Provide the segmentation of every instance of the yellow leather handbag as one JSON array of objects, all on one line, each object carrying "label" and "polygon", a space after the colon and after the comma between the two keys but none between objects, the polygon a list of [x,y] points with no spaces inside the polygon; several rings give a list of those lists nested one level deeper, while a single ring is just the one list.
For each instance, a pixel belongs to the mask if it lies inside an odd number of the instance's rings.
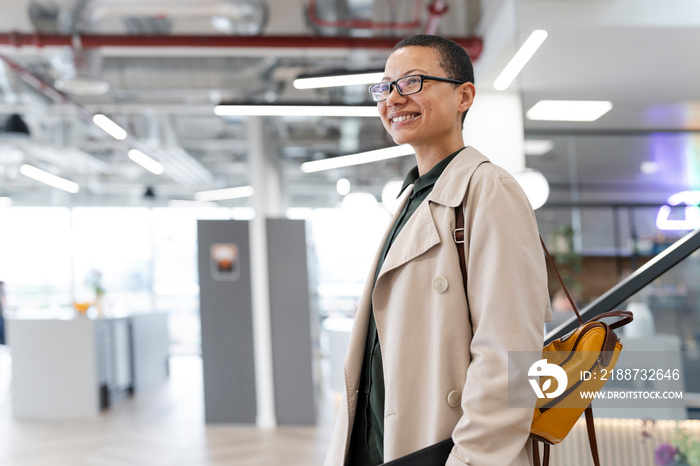
[{"label": "yellow leather handbag", "polygon": [[[622,344],[613,330],[629,323],[633,320],[633,315],[630,311],[620,310],[606,312],[588,321],[584,322],[560,275],[542,239],[540,238],[542,247],[579,321],[580,325],[573,332],[545,346],[542,355],[542,359],[563,369],[567,376],[567,386],[560,395],[554,398],[539,397],[534,411],[530,434],[532,442],[534,465],[548,466],[549,461],[550,445],[560,443],[568,434],[581,415],[585,412],[590,447],[595,466],[600,466],[590,400],[580,396],[582,392],[598,392],[606,382],[599,374],[604,370],[610,371],[616,364]],[[465,281],[464,288],[467,293],[466,274],[466,266],[464,252],[464,218],[461,205],[455,208],[456,226],[454,238],[459,254],[460,267]],[[547,387],[544,385],[552,382],[550,378],[544,378],[540,380],[540,389],[543,393]],[[620,319],[610,324],[599,321],[607,317],[615,317]],[[582,371],[588,371],[591,375],[584,381],[580,375]],[[541,441],[545,446],[541,463],[539,445]],[[434,464],[444,464],[444,457]]]},{"label": "yellow leather handbag", "polygon": [[[584,323],[574,302],[565,286],[542,239],[543,248],[567,296],[580,324],[574,331],[544,347],[542,357],[549,364],[553,364],[563,369],[567,376],[567,386],[560,395],[554,398],[538,398],[534,412],[530,436],[533,441],[533,454],[535,465],[540,465],[539,447],[538,442],[544,443],[544,449],[542,465],[548,465],[550,445],[560,443],[566,436],[583,413],[585,413],[590,447],[595,466],[600,466],[596,441],[590,397],[581,396],[585,392],[591,393],[597,392],[603,387],[606,381],[600,372],[613,370],[623,346],[613,330],[632,321],[634,316],[630,311],[620,310],[606,312]],[[539,387],[544,391],[551,382],[550,378],[542,378]],[[608,324],[599,320],[611,317],[620,318],[613,323]],[[589,375],[585,379],[580,375],[584,372]]]}]

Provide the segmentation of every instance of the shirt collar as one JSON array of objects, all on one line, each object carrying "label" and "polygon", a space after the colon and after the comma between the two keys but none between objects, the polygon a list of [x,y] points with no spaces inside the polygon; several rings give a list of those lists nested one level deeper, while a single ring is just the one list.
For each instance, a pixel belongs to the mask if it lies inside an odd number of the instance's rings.
[{"label": "shirt collar", "polygon": [[404,190],[413,183],[413,192],[414,194],[428,187],[433,186],[445,169],[456,155],[465,148],[460,148],[460,149],[451,154],[436,164],[433,168],[420,177],[417,166],[410,170],[405,179],[397,197],[400,197]]}]

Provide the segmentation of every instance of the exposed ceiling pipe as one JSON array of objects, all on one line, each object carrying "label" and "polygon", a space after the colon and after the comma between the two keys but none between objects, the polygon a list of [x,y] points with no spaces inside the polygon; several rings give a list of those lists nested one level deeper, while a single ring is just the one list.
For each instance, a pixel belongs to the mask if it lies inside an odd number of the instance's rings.
[{"label": "exposed ceiling pipe", "polygon": [[424,31],[425,34],[434,35],[436,34],[443,16],[448,10],[448,6],[446,0],[435,0],[427,7],[430,15]]},{"label": "exposed ceiling pipe", "polygon": [[[87,34],[70,36],[66,35],[27,33],[0,33],[0,44],[17,47],[31,46],[35,47],[72,46],[78,42],[84,49],[104,47],[161,47],[165,48],[180,47],[227,47],[250,48],[302,48],[319,49],[358,48],[391,50],[399,39],[392,37],[374,37],[370,38],[356,37],[291,36],[218,36],[176,35],[99,35]],[[482,38],[474,36],[450,38],[463,46],[473,60],[478,59],[483,47]]]},{"label": "exposed ceiling pipe", "polygon": [[136,18],[165,19],[175,21],[182,18],[191,19],[209,19],[214,29],[221,32],[249,35],[260,34],[266,26],[269,14],[267,3],[263,0],[182,0],[175,2],[168,0],[155,0],[132,2],[116,2],[112,0],[93,0],[90,4],[86,15],[95,29],[99,29],[100,23],[115,19],[124,21],[130,18]]},{"label": "exposed ceiling pipe", "polygon": [[38,77],[8,58],[0,54],[0,60],[2,61],[11,69],[26,83],[47,97],[56,104],[67,104],[71,105],[82,112],[82,108],[64,94],[58,90],[46,83]]},{"label": "exposed ceiling pipe", "polygon": [[7,66],[4,61],[0,59],[0,94],[2,95],[2,99],[5,103],[14,104],[19,102],[19,98],[12,84],[12,79],[7,71]]},{"label": "exposed ceiling pipe", "polygon": [[422,7],[422,0],[415,0],[413,19],[409,22],[378,22],[366,20],[327,20],[319,17],[317,10],[316,0],[309,0],[308,7],[308,15],[311,22],[317,26],[326,27],[342,28],[363,29],[390,29],[394,30],[411,29],[416,29],[421,26],[420,15]]},{"label": "exposed ceiling pipe", "polygon": [[[79,104],[60,91],[49,85],[33,74],[6,57],[0,55],[0,59],[24,81],[45,95],[56,104],[67,104],[77,112],[78,116],[87,122],[91,120],[92,114]],[[193,185],[204,183],[211,183],[213,179],[211,174],[200,164],[182,149],[175,146],[170,148],[168,156],[163,159],[176,160],[181,164],[185,164],[187,169],[180,173],[171,173],[171,178],[184,185],[190,184]],[[143,146],[142,142],[131,136],[131,145],[138,146]],[[97,161],[96,164],[101,162]]]}]

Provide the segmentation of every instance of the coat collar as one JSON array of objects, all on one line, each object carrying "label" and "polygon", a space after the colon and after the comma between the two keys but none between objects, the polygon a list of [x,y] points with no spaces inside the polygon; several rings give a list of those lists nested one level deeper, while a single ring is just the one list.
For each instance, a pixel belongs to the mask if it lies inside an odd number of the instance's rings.
[{"label": "coat collar", "polygon": [[451,207],[455,207],[461,204],[463,200],[472,174],[481,163],[490,161],[489,159],[472,147],[468,146],[459,153],[451,162],[437,181],[432,191],[428,196],[425,203],[432,202]]},{"label": "coat collar", "polygon": [[[450,163],[435,184],[432,191],[425,200],[416,210],[395,240],[388,252],[377,280],[377,283],[388,272],[410,261],[426,252],[441,241],[433,216],[430,204],[435,203],[450,207],[456,207],[462,203],[472,174],[480,164],[489,160],[475,149],[467,146]],[[402,210],[412,191],[412,185],[402,193],[402,201],[398,211]],[[396,221],[396,216],[388,228]]]},{"label": "coat collar", "polygon": [[377,281],[379,281],[385,273],[398,267],[421,255],[440,242],[440,237],[427,201],[427,198],[416,210],[406,224],[394,241],[394,243],[389,250],[385,259]]}]

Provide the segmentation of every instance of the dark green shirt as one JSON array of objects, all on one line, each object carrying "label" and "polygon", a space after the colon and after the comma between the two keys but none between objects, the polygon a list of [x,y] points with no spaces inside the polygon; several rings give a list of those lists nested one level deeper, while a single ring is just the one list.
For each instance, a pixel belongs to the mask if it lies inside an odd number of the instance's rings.
[{"label": "dark green shirt", "polygon": [[[347,466],[373,466],[383,463],[384,415],[384,406],[385,390],[381,351],[373,309],[371,309],[362,370],[356,413],[349,448]],[[418,168],[414,167],[405,178],[401,192],[413,183],[413,192],[392,228],[380,254],[374,278],[375,284],[388,252],[395,239],[418,207],[428,196],[437,180],[451,161],[462,150],[462,148],[441,161],[423,176],[419,176]]]}]

